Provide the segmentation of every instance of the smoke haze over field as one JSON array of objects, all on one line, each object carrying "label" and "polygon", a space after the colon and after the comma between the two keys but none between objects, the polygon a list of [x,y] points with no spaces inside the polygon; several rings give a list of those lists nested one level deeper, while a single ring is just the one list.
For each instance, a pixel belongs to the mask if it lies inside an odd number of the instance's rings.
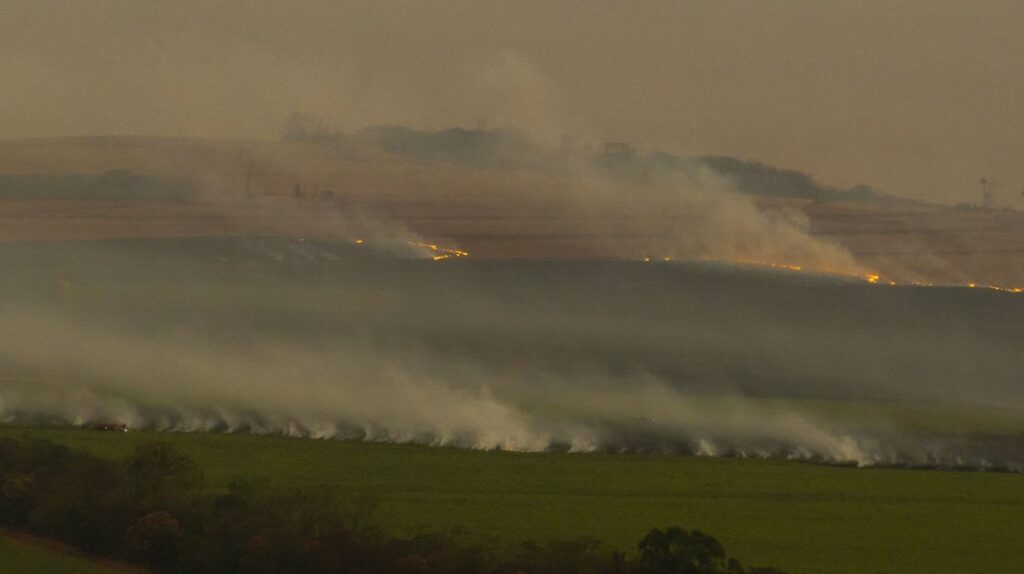
[{"label": "smoke haze over field", "polygon": [[623,262],[431,262],[375,254],[349,244],[196,239],[6,247],[0,322],[0,415],[8,421],[86,423],[118,420],[135,427],[174,430],[236,430],[525,450],[658,450],[709,454],[774,455],[852,462],[1020,467],[1019,414],[1024,408],[1019,347],[1022,306],[1018,296],[993,292],[881,287],[857,281],[720,265]]},{"label": "smoke haze over field", "polygon": [[[785,457],[842,462],[1024,469],[1024,213],[1010,209],[1024,183],[1024,116],[1012,113],[1024,99],[1024,84],[1001,64],[1024,56],[1019,3],[844,2],[808,3],[277,2],[224,0],[197,3],[0,1],[0,420],[21,424],[125,422],[135,429],[245,431],[523,450],[612,450]],[[991,196],[983,206],[938,204],[977,200],[980,176]]]},{"label": "smoke haze over field", "polygon": [[393,122],[420,127],[517,126],[546,141],[558,141],[566,134],[595,141],[625,141],[687,155],[730,155],[796,168],[845,187],[865,182],[897,195],[949,202],[976,200],[978,177],[989,176],[1003,181],[1002,195],[1017,196],[1024,182],[1021,115],[1012,113],[1024,98],[1024,86],[1006,65],[1024,56],[1020,3],[1007,1],[940,4],[926,1],[872,2],[719,3],[616,3],[480,2],[302,3],[218,1],[195,5],[106,1],[89,3],[10,1],[0,3],[0,124],[5,138],[117,134],[178,135],[268,139],[276,136],[282,118],[295,109],[319,115],[348,129]]}]

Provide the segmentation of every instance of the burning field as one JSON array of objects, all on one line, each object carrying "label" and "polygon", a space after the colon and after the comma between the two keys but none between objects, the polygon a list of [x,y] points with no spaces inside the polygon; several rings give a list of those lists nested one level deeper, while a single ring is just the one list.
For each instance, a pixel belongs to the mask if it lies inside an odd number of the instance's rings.
[{"label": "burning field", "polygon": [[863,465],[937,466],[1022,470],[1024,397],[1021,387],[1024,298],[1014,293],[959,287],[894,286],[859,277],[809,274],[788,269],[719,262],[633,261],[479,261],[455,248],[405,241],[199,238],[6,244],[3,248],[2,385],[0,412],[7,422],[86,425],[118,420],[135,429],[250,432],[513,450],[676,452],[716,456],[779,457]]},{"label": "burning field", "polygon": [[[158,572],[702,573],[1024,571],[1024,147],[1023,84],[1005,71],[1024,55],[1011,6],[834,3],[388,2],[41,3],[0,1],[0,454],[0,543],[18,533],[51,539],[85,553]],[[27,554],[25,569],[55,570]]]},{"label": "burning field", "polygon": [[[41,424],[125,424],[134,429],[253,432],[524,451],[658,451],[720,456],[781,457],[849,464],[1023,469],[1024,371],[1023,217],[1013,210],[956,210],[901,200],[862,189],[841,190],[759,164],[705,160],[641,153],[618,144],[599,149],[538,148],[506,132],[417,132],[390,127],[387,146],[365,134],[313,141],[291,138],[277,144],[116,137],[4,143],[7,175],[0,174],[0,414],[7,422]],[[427,138],[432,156],[401,147]]]}]

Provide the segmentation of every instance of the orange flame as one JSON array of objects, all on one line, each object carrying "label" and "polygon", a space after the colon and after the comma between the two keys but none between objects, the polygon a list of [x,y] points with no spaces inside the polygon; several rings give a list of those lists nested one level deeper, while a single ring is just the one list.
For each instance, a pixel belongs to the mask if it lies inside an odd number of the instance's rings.
[{"label": "orange flame", "polygon": [[460,249],[439,247],[438,245],[408,241],[407,244],[416,247],[427,249],[434,253],[432,257],[433,261],[438,261],[452,258],[467,257],[469,256],[469,252]]}]

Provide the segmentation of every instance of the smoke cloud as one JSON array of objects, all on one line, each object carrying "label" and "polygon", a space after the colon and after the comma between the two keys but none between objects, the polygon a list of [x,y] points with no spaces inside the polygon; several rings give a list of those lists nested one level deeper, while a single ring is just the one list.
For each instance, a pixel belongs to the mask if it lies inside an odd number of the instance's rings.
[{"label": "smoke cloud", "polygon": [[[791,208],[761,209],[736,180],[706,162],[650,152],[640,161],[623,139],[694,156],[725,154],[811,169],[847,186],[866,178],[900,194],[953,201],[987,172],[1019,175],[1017,128],[1001,111],[1019,105],[1020,89],[992,85],[992,64],[1023,45],[1005,26],[979,26],[985,45],[965,59],[956,41],[936,47],[930,38],[958,36],[978,8],[948,9],[928,25],[944,31],[915,44],[906,34],[875,34],[902,19],[871,9],[878,19],[835,17],[848,9],[722,8],[715,4],[655,9],[355,5],[324,7],[214,2],[203,6],[2,4],[0,10],[0,120],[10,137],[131,134],[243,140],[112,138],[4,143],[0,171],[20,177],[88,176],[100,186],[128,177],[118,170],[190,184],[188,201],[136,202],[116,213],[87,197],[68,210],[58,201],[12,207],[0,236],[39,243],[0,244],[0,419],[23,424],[112,422],[165,431],[236,431],[538,451],[661,451],[723,456],[778,456],[846,463],[960,466],[1022,470],[1023,299],[990,290],[873,286],[852,278],[874,271],[840,245],[813,233],[806,215]],[[463,258],[459,237],[485,238],[490,251]],[[913,263],[965,279],[936,254]],[[296,110],[284,139],[275,142],[281,119]],[[928,85],[928,78],[956,79],[951,90]],[[866,81],[835,82],[838,68]],[[984,17],[996,23],[1013,21],[997,9]],[[531,261],[507,244],[526,242]]]},{"label": "smoke cloud", "polygon": [[1017,377],[1023,365],[1009,334],[1020,323],[990,323],[990,318],[1019,316],[1019,299],[1004,294],[872,286],[857,282],[714,264],[617,262],[432,262],[364,252],[350,244],[268,240],[252,243],[199,239],[175,247],[166,241],[18,247],[21,262],[8,251],[0,325],[0,414],[6,421],[85,424],[108,421],[166,431],[243,431],[528,451],[652,451],[734,456],[779,456],[835,462],[1020,468],[1021,449],[1014,424],[1024,403]]},{"label": "smoke cloud", "polygon": [[[1017,197],[1024,174],[1019,162],[1021,119],[1009,113],[1023,97],[1021,86],[1002,71],[1001,62],[1024,55],[1024,41],[1010,23],[1020,16],[1020,6],[1007,0],[972,6],[915,1],[895,6],[887,2],[787,6],[684,3],[637,8],[609,1],[566,7],[540,2],[451,4],[446,6],[394,5],[354,2],[293,6],[275,2],[220,0],[191,5],[120,2],[52,3],[7,0],[0,9],[0,102],[0,121],[6,137],[55,137],[73,135],[147,135],[273,139],[281,118],[295,109],[321,114],[352,130],[389,121],[425,128],[521,125],[544,131],[569,125],[568,134],[590,128],[601,140],[628,141],[685,154],[724,154],[797,167],[848,186],[865,180],[899,195],[949,203],[976,199],[979,176],[1003,178],[1005,200]],[[920,24],[893,34],[894,21]],[[959,42],[936,43],[933,38],[963,38]]]},{"label": "smoke cloud", "polygon": [[794,267],[824,273],[863,276],[866,272],[850,252],[839,244],[810,235],[810,224],[806,215],[792,207],[769,212],[759,208],[752,197],[737,193],[734,180],[693,161],[684,171],[656,170],[647,182],[626,182],[589,170],[578,172],[573,180],[568,209],[583,216],[580,220],[596,235],[622,238],[620,243],[606,243],[607,255],[622,258],[636,258],[638,252],[649,259],[714,260]]}]

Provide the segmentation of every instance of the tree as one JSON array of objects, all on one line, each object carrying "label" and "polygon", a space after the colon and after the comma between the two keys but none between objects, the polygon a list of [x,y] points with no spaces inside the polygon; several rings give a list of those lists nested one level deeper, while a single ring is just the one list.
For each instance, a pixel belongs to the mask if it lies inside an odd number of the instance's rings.
[{"label": "tree", "polygon": [[9,524],[20,525],[25,522],[29,510],[35,504],[37,496],[35,491],[32,474],[18,473],[9,476],[4,479],[0,488],[0,519]]},{"label": "tree", "polygon": [[665,530],[653,529],[640,541],[639,573],[644,574],[722,574],[742,571],[737,560],[727,560],[725,550],[716,539],[698,530],[688,531],[675,526]]},{"label": "tree", "polygon": [[129,489],[142,510],[164,510],[183,506],[195,494],[202,480],[201,471],[192,459],[166,443],[154,443],[136,447],[134,453],[126,459],[125,463]]},{"label": "tree", "polygon": [[145,515],[138,519],[135,524],[128,529],[127,540],[129,552],[138,560],[158,569],[171,569],[177,564],[179,546],[184,536],[184,532],[176,519],[166,511],[157,511]]}]

